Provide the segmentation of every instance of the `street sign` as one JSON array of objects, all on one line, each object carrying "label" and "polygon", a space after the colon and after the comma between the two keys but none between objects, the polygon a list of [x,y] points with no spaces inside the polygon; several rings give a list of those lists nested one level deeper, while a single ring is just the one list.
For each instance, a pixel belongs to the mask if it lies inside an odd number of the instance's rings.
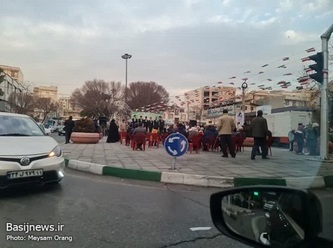
[{"label": "street sign", "polygon": [[164,146],[168,154],[174,157],[179,157],[185,154],[188,150],[189,145],[188,142],[187,138],[183,135],[179,133],[173,133],[168,136],[165,141]]}]

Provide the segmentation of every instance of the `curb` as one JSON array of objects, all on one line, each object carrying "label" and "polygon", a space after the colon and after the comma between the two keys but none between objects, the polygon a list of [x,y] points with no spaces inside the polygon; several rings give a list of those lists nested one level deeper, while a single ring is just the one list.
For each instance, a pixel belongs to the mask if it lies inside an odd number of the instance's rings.
[{"label": "curb", "polygon": [[295,188],[309,189],[314,188],[320,188],[333,187],[333,175],[329,175],[331,176],[321,176],[305,177],[301,177],[273,178],[234,178],[234,187],[246,186],[257,185],[266,185],[285,186]]},{"label": "curb", "polygon": [[160,182],[164,183],[179,184],[207,187],[227,188],[234,187],[257,185],[267,185],[286,186],[296,188],[318,188],[333,187],[333,175],[329,176],[321,176],[293,178],[248,178],[212,176],[189,174],[174,172],[163,171],[163,172],[128,169],[103,165],[75,160],[65,158],[65,166],[77,170],[99,175],[107,175],[122,178],[139,180]]}]

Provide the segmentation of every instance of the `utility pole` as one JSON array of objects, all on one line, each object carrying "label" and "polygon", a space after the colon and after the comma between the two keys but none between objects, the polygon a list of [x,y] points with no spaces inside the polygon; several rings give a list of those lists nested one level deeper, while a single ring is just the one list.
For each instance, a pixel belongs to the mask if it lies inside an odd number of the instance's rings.
[{"label": "utility pole", "polygon": [[322,44],[323,64],[323,71],[322,69],[323,76],[323,80],[321,88],[321,113],[320,136],[320,158],[323,160],[328,160],[329,158],[328,135],[329,137],[328,130],[328,119],[329,115],[328,92],[328,61],[329,55],[328,46],[328,42],[333,31],[333,24],[332,24],[325,33],[321,35]]}]

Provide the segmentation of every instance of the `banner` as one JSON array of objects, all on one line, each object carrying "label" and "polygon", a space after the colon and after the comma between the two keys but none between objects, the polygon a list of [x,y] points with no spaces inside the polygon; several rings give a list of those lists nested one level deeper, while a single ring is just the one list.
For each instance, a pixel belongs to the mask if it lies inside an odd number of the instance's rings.
[{"label": "banner", "polygon": [[235,120],[236,124],[242,126],[244,125],[245,121],[245,116],[244,111],[238,111],[237,113],[236,111]]},{"label": "banner", "polygon": [[159,114],[160,113],[143,112],[136,112],[132,111],[131,114],[131,120],[134,116],[135,114],[136,116],[136,118],[139,119],[141,115],[144,120],[146,116],[148,120],[149,120],[151,116],[154,121],[156,117],[159,118],[157,117],[162,116],[163,118],[163,113]]}]

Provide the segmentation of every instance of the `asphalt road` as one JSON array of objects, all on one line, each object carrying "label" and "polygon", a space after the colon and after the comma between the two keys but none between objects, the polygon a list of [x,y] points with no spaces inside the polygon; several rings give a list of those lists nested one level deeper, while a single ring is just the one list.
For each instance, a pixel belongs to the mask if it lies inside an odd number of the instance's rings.
[{"label": "asphalt road", "polygon": [[[0,197],[0,247],[122,247],[242,247],[248,247],[219,234],[213,226],[210,215],[208,202],[210,194],[218,190],[184,186],[165,186],[159,183],[132,181],[126,181],[116,178],[87,174],[66,169],[66,177],[60,186],[17,189],[2,192]],[[64,226],[62,231],[52,232],[32,232],[27,234],[20,232],[15,232],[5,229],[21,223],[40,224],[55,224],[59,223]],[[27,239],[41,236],[54,239],[60,236],[67,236],[67,239],[73,238],[72,242],[66,241],[7,241],[7,235],[20,236]],[[190,227],[213,227],[208,231],[191,231]]]},{"label": "asphalt road", "polygon": [[60,137],[58,134],[58,132],[54,132],[56,133],[50,133],[49,136],[54,138],[59,144],[64,143],[65,143],[65,136],[61,135]]},{"label": "asphalt road", "polygon": [[[247,247],[220,234],[213,226],[209,210],[209,195],[219,190],[195,187],[170,185],[167,187],[159,183],[125,180],[117,178],[87,174],[82,172],[66,169],[66,176],[60,186],[17,189],[1,192],[0,197],[0,247],[186,247]],[[323,209],[323,230],[321,237],[331,238],[333,234],[333,218],[331,209],[333,205],[333,189],[313,191],[320,197]],[[24,223],[35,224],[55,224],[59,223],[64,226],[62,231],[52,232],[33,232],[29,233],[15,232],[6,229],[7,225]],[[18,235],[28,240],[30,234],[32,239],[42,236],[53,241],[10,241],[6,238],[16,239]],[[210,231],[191,231],[190,227],[211,227]],[[54,134],[49,135],[60,143],[64,143],[65,137]],[[64,241],[54,241],[54,239],[63,237],[70,240]],[[246,216],[249,221],[254,216]]]}]

